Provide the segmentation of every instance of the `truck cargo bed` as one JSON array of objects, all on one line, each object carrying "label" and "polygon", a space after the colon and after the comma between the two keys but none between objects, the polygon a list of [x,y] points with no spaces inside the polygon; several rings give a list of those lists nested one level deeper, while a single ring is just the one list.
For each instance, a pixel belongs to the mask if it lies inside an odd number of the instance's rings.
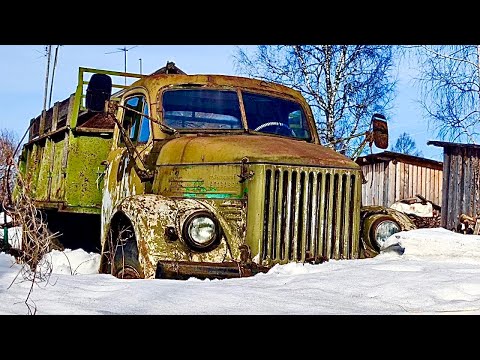
[{"label": "truck cargo bed", "polygon": [[80,213],[100,213],[102,196],[102,177],[104,166],[102,162],[106,160],[111,147],[113,128],[114,124],[106,122],[100,114],[85,113],[79,115],[77,124],[82,124],[72,129],[69,125],[68,118],[62,127],[58,128],[58,118],[54,116],[60,112],[55,110],[55,104],[50,127],[45,131],[45,121],[40,117],[32,121],[41,123],[30,128],[34,130],[38,129],[38,132],[31,131],[29,141],[24,147],[21,160],[22,171],[25,175],[32,191],[32,196],[39,208],[44,209],[57,209],[61,211]]},{"label": "truck cargo bed", "polygon": [[[55,103],[53,107],[43,112],[38,116],[30,121],[28,144],[24,145],[20,161],[20,170],[30,187],[32,197],[38,208],[45,210],[55,210],[59,212],[78,214],[100,214],[101,210],[103,178],[105,167],[102,162],[106,160],[112,144],[114,122],[102,114],[87,111],[84,105],[85,99],[85,87],[89,82],[84,79],[84,75],[89,73],[106,74],[119,77],[140,78],[144,75],[86,68],[79,68],[77,90],[67,99]],[[115,100],[127,86],[112,84],[114,88],[120,89],[117,93],[113,94],[111,99]]]}]

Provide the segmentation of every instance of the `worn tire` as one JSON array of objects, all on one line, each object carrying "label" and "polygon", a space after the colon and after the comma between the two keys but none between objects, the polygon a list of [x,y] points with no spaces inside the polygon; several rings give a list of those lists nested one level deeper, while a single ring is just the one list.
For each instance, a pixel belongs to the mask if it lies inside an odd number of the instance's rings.
[{"label": "worn tire", "polygon": [[119,221],[113,224],[112,232],[110,230],[108,242],[112,248],[110,261],[107,260],[110,265],[108,270],[104,267],[105,272],[109,272],[116,277],[122,279],[136,279],[143,278],[143,274],[141,268],[139,260],[139,254],[137,244],[133,227],[130,222],[123,221]]}]

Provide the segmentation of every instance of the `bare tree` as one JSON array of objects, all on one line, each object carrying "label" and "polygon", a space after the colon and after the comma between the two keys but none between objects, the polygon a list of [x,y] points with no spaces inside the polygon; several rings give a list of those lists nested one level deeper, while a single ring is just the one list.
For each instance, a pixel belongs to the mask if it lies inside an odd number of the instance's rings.
[{"label": "bare tree", "polygon": [[479,99],[480,95],[480,49],[479,45],[445,45],[439,46],[429,45],[416,47],[420,50],[421,60],[421,75],[420,80],[422,92],[421,103],[429,119],[433,124],[441,138],[453,141],[464,141],[475,144],[480,128],[480,103]]},{"label": "bare tree", "polygon": [[6,199],[11,192],[13,187],[14,182],[14,178],[15,166],[11,166],[15,163],[14,154],[18,142],[14,133],[8,130],[4,129],[0,129],[0,203],[3,204]]},{"label": "bare tree", "polygon": [[359,141],[350,137],[367,129],[373,112],[386,112],[394,94],[395,82],[390,75],[393,65],[394,47],[377,45],[285,45],[266,46],[262,45],[257,47],[253,54],[248,54],[246,50],[239,48],[235,57],[236,72],[261,79],[281,83],[300,91],[309,103],[313,111],[322,143],[343,152],[350,152]]},{"label": "bare tree", "polygon": [[414,140],[410,135],[405,132],[398,137],[396,142],[394,146],[393,146],[391,150],[395,152],[416,156],[423,156],[422,152],[417,150],[415,141]]}]

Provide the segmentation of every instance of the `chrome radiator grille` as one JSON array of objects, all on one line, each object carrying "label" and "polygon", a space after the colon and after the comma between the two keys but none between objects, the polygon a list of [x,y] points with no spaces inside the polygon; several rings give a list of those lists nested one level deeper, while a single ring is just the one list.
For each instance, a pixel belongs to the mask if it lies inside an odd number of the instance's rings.
[{"label": "chrome radiator grille", "polygon": [[359,243],[360,200],[359,195],[359,172],[355,171],[332,169],[303,168],[297,169],[290,167],[270,166],[265,169],[265,189],[263,213],[263,230],[261,246],[261,259],[268,262],[281,263],[292,261],[310,261],[330,259],[346,259],[358,257]]}]

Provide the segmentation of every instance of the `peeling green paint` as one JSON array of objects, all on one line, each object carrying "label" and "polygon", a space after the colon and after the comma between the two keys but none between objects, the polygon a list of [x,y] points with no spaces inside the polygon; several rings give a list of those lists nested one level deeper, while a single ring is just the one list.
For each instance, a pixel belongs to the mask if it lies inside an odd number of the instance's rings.
[{"label": "peeling green paint", "polygon": [[234,194],[218,193],[219,194],[205,193],[184,193],[184,197],[189,198],[196,198],[217,199],[240,199],[243,197]]},{"label": "peeling green paint", "polygon": [[101,164],[107,157],[111,147],[111,139],[93,135],[86,136],[82,135],[76,136],[68,128],[56,138],[47,138],[41,141],[26,145],[24,149],[24,169],[27,179],[31,184],[34,199],[40,201],[39,208],[61,208],[66,211],[78,213],[100,213],[102,202],[102,190],[97,187],[97,182],[99,175],[99,170],[105,168]]}]

